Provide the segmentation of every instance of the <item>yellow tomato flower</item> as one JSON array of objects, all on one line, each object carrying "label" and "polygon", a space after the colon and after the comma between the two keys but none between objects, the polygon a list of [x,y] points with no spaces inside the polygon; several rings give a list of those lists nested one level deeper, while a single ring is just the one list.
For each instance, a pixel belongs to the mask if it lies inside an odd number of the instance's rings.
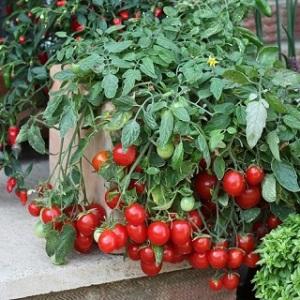
[{"label": "yellow tomato flower", "polygon": [[210,67],[215,67],[218,62],[216,58],[212,56],[209,56],[208,61],[207,62]]}]

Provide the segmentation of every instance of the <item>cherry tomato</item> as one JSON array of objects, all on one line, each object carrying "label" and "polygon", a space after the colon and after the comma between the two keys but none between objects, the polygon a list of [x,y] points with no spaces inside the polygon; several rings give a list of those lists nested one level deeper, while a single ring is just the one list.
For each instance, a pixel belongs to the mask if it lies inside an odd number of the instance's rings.
[{"label": "cherry tomato", "polygon": [[11,193],[15,187],[17,183],[17,180],[13,177],[9,177],[7,181],[6,186],[7,192]]},{"label": "cherry tomato", "polygon": [[100,204],[96,203],[92,203],[88,205],[87,208],[89,210],[96,216],[98,221],[97,226],[99,226],[106,218],[106,212],[105,210]]},{"label": "cherry tomato", "polygon": [[265,175],[263,169],[258,166],[252,165],[254,166],[250,166],[246,171],[245,176],[246,180],[249,185],[254,186],[261,184],[263,180]]},{"label": "cherry tomato", "polygon": [[185,220],[176,220],[172,222],[171,227],[171,236],[172,242],[176,245],[182,245],[186,243],[190,240],[192,231],[191,226],[189,222]]},{"label": "cherry tomato", "polygon": [[256,245],[255,239],[253,234],[249,233],[245,235],[238,234],[237,237],[237,247],[241,248],[242,249],[247,253],[252,252],[254,249]]},{"label": "cherry tomato", "polygon": [[125,213],[124,213],[126,221],[130,224],[135,225],[139,225],[144,223],[146,219],[146,212],[144,207],[138,203],[133,203],[135,204],[132,204],[128,207],[125,209]]},{"label": "cherry tomato", "polygon": [[121,224],[116,224],[112,230],[115,233],[116,237],[116,248],[117,250],[122,248],[126,245],[128,238],[128,234],[125,226]]},{"label": "cherry tomato", "polygon": [[28,208],[27,206],[28,212],[29,212],[31,216],[38,217],[40,214],[40,210],[41,212],[42,207],[37,204],[37,203],[33,201],[34,202],[29,203]]},{"label": "cherry tomato", "polygon": [[134,242],[138,244],[140,244],[144,243],[147,239],[147,228],[145,224],[136,225],[128,224],[127,223],[126,227],[128,234],[129,238]]},{"label": "cherry tomato", "polygon": [[78,232],[76,237],[74,246],[75,250],[81,253],[87,253],[91,250],[93,243],[93,238],[90,236],[86,236],[79,232]]},{"label": "cherry tomato", "polygon": [[137,154],[137,150],[135,146],[129,146],[128,149],[124,151],[121,144],[117,144],[113,149],[113,158],[116,164],[122,166],[130,166],[136,159]]},{"label": "cherry tomato", "polygon": [[199,210],[193,210],[188,213],[188,219],[191,224],[193,230],[196,231],[202,228],[203,224],[203,222],[201,217],[198,211]]},{"label": "cherry tomato", "polygon": [[154,9],[154,13],[153,13],[155,17],[160,18],[163,16],[163,8],[159,7],[157,7]]},{"label": "cherry tomato", "polygon": [[140,258],[143,263],[155,263],[155,256],[154,252],[152,248],[148,246],[149,247],[142,248],[140,251]]},{"label": "cherry tomato", "polygon": [[268,227],[264,224],[260,222],[255,222],[257,223],[254,223],[253,227],[253,231],[259,239],[263,238],[269,231]]},{"label": "cherry tomato", "polygon": [[243,175],[239,172],[234,170],[230,170],[226,172],[223,178],[223,188],[226,193],[231,196],[235,196],[236,197],[242,194],[242,193],[245,189],[246,185],[245,186],[245,181]]},{"label": "cherry tomato", "polygon": [[46,63],[48,60],[48,56],[47,52],[43,51],[43,52],[38,53],[38,57],[39,61],[42,65],[46,64]]},{"label": "cherry tomato", "polygon": [[240,267],[242,265],[245,254],[245,251],[239,248],[232,248],[228,250],[228,258],[227,267],[231,269],[236,269]]},{"label": "cherry tomato", "polygon": [[107,161],[109,158],[109,152],[104,150],[100,151],[94,156],[94,157],[92,161],[93,168],[98,172],[101,168]]},{"label": "cherry tomato", "polygon": [[76,222],[76,229],[81,233],[87,236],[91,236],[95,230],[99,222],[99,221],[97,217],[94,213],[90,212],[89,212],[85,214],[81,216],[80,216]]},{"label": "cherry tomato", "polygon": [[186,256],[180,254],[175,251],[174,256],[173,262],[171,262],[175,264],[183,262],[185,260]]},{"label": "cherry tomato", "polygon": [[196,253],[192,253],[189,258],[189,261],[192,267],[196,269],[205,269],[209,268],[209,262],[207,256],[207,254],[205,253],[202,254],[198,253],[194,252]]},{"label": "cherry tomato", "polygon": [[210,279],[209,280],[209,286],[212,291],[220,291],[222,289],[223,285],[222,279],[220,278],[212,278]]},{"label": "cherry tomato", "polygon": [[279,218],[272,214],[268,217],[267,222],[267,224],[269,228],[269,229],[273,229],[277,228],[281,223],[282,225],[282,222]]},{"label": "cherry tomato", "polygon": [[249,209],[254,207],[258,205],[261,200],[261,192],[259,187],[255,186],[253,187],[249,187],[240,194],[239,196],[235,198],[236,203],[243,209]]},{"label": "cherry tomato", "polygon": [[56,6],[59,7],[64,7],[66,5],[66,1],[62,0],[58,0],[57,2],[56,0]]},{"label": "cherry tomato", "polygon": [[120,209],[124,204],[123,200],[119,201],[121,195],[119,191],[116,189],[112,189],[114,190],[107,191],[105,194],[105,201],[108,207],[112,209],[116,208],[118,203],[119,203]]},{"label": "cherry tomato", "polygon": [[141,268],[144,273],[148,276],[153,277],[151,276],[155,276],[160,272],[162,265],[157,265],[154,263],[145,263],[141,261]]},{"label": "cherry tomato", "polygon": [[173,246],[169,244],[166,244],[164,247],[163,256],[163,260],[164,262],[173,263],[174,261],[175,255],[175,251]]},{"label": "cherry tomato", "polygon": [[57,206],[53,206],[50,208],[43,208],[41,211],[41,219],[44,224],[46,224],[55,221],[60,215],[61,217],[61,210]]},{"label": "cherry tomato", "polygon": [[212,241],[210,236],[200,236],[193,240],[192,244],[193,246],[194,251],[201,254],[205,253],[210,250],[212,245]]},{"label": "cherry tomato", "polygon": [[240,275],[237,273],[226,273],[222,278],[223,285],[226,289],[231,290],[236,289],[238,287],[240,280]]},{"label": "cherry tomato", "polygon": [[217,183],[217,177],[208,173],[209,172],[203,171],[196,175],[195,179],[194,180],[195,187],[195,191],[200,200],[205,201],[203,202],[210,201],[212,198],[212,192]]},{"label": "cherry tomato", "polygon": [[145,190],[145,184],[136,180],[132,180],[129,185],[128,189],[130,190],[134,188],[135,188],[136,192],[138,193],[136,194],[143,194]]},{"label": "cherry tomato", "polygon": [[178,245],[174,245],[174,249],[176,253],[182,255],[186,255],[191,254],[193,250],[192,243],[191,239],[189,239],[186,243]]},{"label": "cherry tomato", "polygon": [[19,195],[18,196],[22,205],[25,205],[27,203],[28,197],[27,190],[25,189],[23,189],[19,191]]},{"label": "cherry tomato", "polygon": [[127,254],[130,259],[135,261],[140,260],[140,251],[139,246],[131,243],[129,243],[127,247]]},{"label": "cherry tomato", "polygon": [[226,267],[228,260],[228,254],[226,249],[220,248],[215,248],[211,250],[210,250],[208,254],[208,259],[209,263],[213,269],[221,269]]},{"label": "cherry tomato", "polygon": [[19,38],[19,44],[24,45],[26,42],[26,37],[23,35],[22,34]]},{"label": "cherry tomato", "polygon": [[125,21],[129,19],[129,11],[127,10],[123,10],[119,12],[119,15],[123,21]]},{"label": "cherry tomato", "polygon": [[100,250],[104,253],[110,253],[116,250],[117,244],[117,237],[115,233],[111,230],[109,229],[105,229],[101,234],[98,241],[98,246]]},{"label": "cherry tomato", "polygon": [[7,137],[7,141],[10,146],[15,145],[16,143],[17,138],[20,131],[20,129],[16,126],[11,126],[8,128]]},{"label": "cherry tomato", "polygon": [[256,268],[257,266],[257,264],[260,259],[260,258],[259,254],[258,254],[254,252],[251,252],[247,254],[246,255],[244,258],[243,263],[249,268]]},{"label": "cherry tomato", "polygon": [[162,159],[166,160],[170,158],[173,154],[175,148],[174,147],[173,143],[170,143],[166,144],[167,145],[161,147],[157,147],[157,153]]},{"label": "cherry tomato", "polygon": [[114,18],[113,20],[113,24],[116,26],[118,26],[122,25],[122,19],[120,18]]},{"label": "cherry tomato", "polygon": [[183,197],[181,200],[180,205],[182,210],[186,212],[189,212],[193,210],[195,203],[195,198],[192,196],[188,197]]},{"label": "cherry tomato", "polygon": [[149,227],[148,228],[148,237],[151,243],[158,246],[161,246],[167,243],[170,237],[170,231],[169,226],[165,223],[160,221],[156,221],[156,222],[151,223]]}]

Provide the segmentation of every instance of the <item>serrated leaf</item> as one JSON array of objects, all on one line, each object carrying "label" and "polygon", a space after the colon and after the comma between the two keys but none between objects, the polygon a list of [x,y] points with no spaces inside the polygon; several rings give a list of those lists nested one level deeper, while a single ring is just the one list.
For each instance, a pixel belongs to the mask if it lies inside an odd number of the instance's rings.
[{"label": "serrated leaf", "polygon": [[151,112],[149,111],[143,111],[144,119],[146,125],[153,130],[157,129],[158,127],[158,125]]},{"label": "serrated leaf", "polygon": [[177,10],[170,6],[165,6],[163,9],[164,13],[168,16],[173,17],[177,16]]},{"label": "serrated leaf", "polygon": [[291,115],[285,115],[283,118],[283,122],[289,127],[293,129],[295,129],[300,130],[300,120],[297,118]]},{"label": "serrated leaf", "polygon": [[28,123],[25,123],[21,128],[16,141],[18,144],[28,140],[28,130],[29,128]]},{"label": "serrated leaf", "polygon": [[175,170],[181,169],[180,168],[183,162],[184,153],[183,144],[181,140],[180,142],[176,147],[172,157],[171,164],[172,168]]},{"label": "serrated leaf", "polygon": [[75,128],[77,121],[77,111],[75,110],[74,103],[72,102],[68,102],[68,105],[65,105],[62,116],[59,126],[60,130],[60,135],[62,138],[65,137],[69,130]]},{"label": "serrated leaf", "polygon": [[211,81],[210,90],[217,101],[218,100],[222,97],[221,96],[223,91],[224,86],[224,82],[220,79],[218,78],[213,78]]},{"label": "serrated leaf", "polygon": [[212,130],[214,131],[210,132],[209,146],[211,151],[213,151],[217,148],[220,148],[221,145],[222,147],[222,143],[225,137],[224,133],[220,130]]},{"label": "serrated leaf", "polygon": [[271,131],[273,132],[269,132],[266,139],[269,147],[275,159],[279,161],[281,160],[280,158],[279,143],[280,141],[276,131]]},{"label": "serrated leaf", "polygon": [[267,174],[264,179],[262,183],[262,193],[263,199],[270,203],[273,202],[275,202],[277,199],[276,184],[276,180],[273,174]]},{"label": "serrated leaf", "polygon": [[122,135],[121,139],[122,145],[125,149],[126,148],[134,143],[138,138],[140,134],[140,125],[135,120],[131,120],[125,125],[122,131]]},{"label": "serrated leaf", "polygon": [[246,75],[239,71],[233,70],[228,70],[224,72],[223,75],[224,78],[233,82],[236,83],[243,85],[245,84],[245,85],[250,83],[250,80]]},{"label": "serrated leaf", "polygon": [[274,95],[270,93],[266,93],[265,96],[268,103],[273,110],[278,113],[282,113],[286,112],[286,109],[284,105],[277,96]]},{"label": "serrated leaf", "polygon": [[152,248],[154,252],[155,256],[155,261],[156,265],[160,265],[162,263],[163,255],[163,247],[154,245],[152,245]]},{"label": "serrated leaf", "polygon": [[87,137],[80,140],[75,152],[73,153],[71,157],[70,164],[71,165],[78,163],[79,161],[83,156],[84,152],[89,144],[89,137],[88,139]]},{"label": "serrated leaf", "polygon": [[257,57],[257,61],[260,65],[267,66],[271,67],[278,59],[278,47],[270,46],[266,46],[262,48],[261,48],[259,52]]},{"label": "serrated leaf", "polygon": [[273,172],[279,184],[287,190],[291,192],[299,192],[300,188],[298,182],[298,177],[296,172],[293,166],[286,162],[279,161],[275,160],[273,160],[271,166]]},{"label": "serrated leaf", "polygon": [[124,78],[124,84],[123,88],[122,95],[126,95],[130,93],[130,91],[134,88],[135,84],[136,81],[140,81],[141,79],[141,74],[139,70],[132,70],[130,69],[125,72],[122,77]]},{"label": "serrated leaf", "polygon": [[149,167],[146,171],[147,174],[150,175],[156,175],[160,173],[160,169],[159,169],[155,167]]},{"label": "serrated leaf", "polygon": [[112,74],[108,74],[103,78],[102,85],[105,95],[108,99],[111,99],[115,97],[117,92],[119,79],[118,78],[118,77]]},{"label": "serrated leaf", "polygon": [[90,96],[88,99],[89,103],[90,103],[95,106],[99,106],[100,105],[102,100],[100,96],[100,94],[102,91],[102,86],[101,82],[97,82],[91,87]]},{"label": "serrated leaf", "polygon": [[249,209],[241,211],[241,218],[245,221],[243,222],[249,223],[253,222],[260,214],[261,210],[260,208],[251,208],[253,209]]},{"label": "serrated leaf", "polygon": [[172,111],[175,117],[180,120],[184,122],[190,122],[190,117],[188,111],[183,107],[175,107],[177,108],[172,108]]},{"label": "serrated leaf", "polygon": [[159,131],[158,145],[161,147],[165,146],[168,143],[171,136],[173,132],[174,124],[174,118],[172,113],[170,110],[166,110],[162,115],[161,122],[160,126]]},{"label": "serrated leaf", "polygon": [[229,202],[229,198],[228,193],[227,195],[226,193],[222,195],[217,198],[217,202],[221,204],[223,207],[227,207]]},{"label": "serrated leaf", "polygon": [[213,169],[215,174],[220,181],[223,177],[225,172],[225,162],[223,158],[219,156],[214,160],[213,167]]},{"label": "serrated leaf", "polygon": [[205,136],[201,134],[199,134],[199,135],[196,142],[196,146],[200,151],[202,154],[205,161],[206,161],[207,167],[210,167],[211,161],[210,153],[209,149]]},{"label": "serrated leaf", "polygon": [[61,71],[57,73],[53,76],[55,80],[63,81],[70,80],[71,80],[75,78],[75,74],[70,70],[64,70],[62,71]]},{"label": "serrated leaf", "polygon": [[34,124],[32,124],[28,132],[28,141],[31,147],[36,151],[41,154],[45,154],[46,150],[44,141],[41,134],[40,128]]},{"label": "serrated leaf", "polygon": [[150,77],[156,79],[157,77],[154,66],[153,61],[148,57],[142,59],[142,65],[140,66],[140,70],[145,74]]},{"label": "serrated leaf", "polygon": [[132,41],[128,40],[128,41],[117,42],[113,41],[108,43],[104,45],[104,48],[110,53],[119,53],[125,50],[131,46],[132,45]]},{"label": "serrated leaf", "polygon": [[262,101],[253,101],[247,104],[246,113],[247,114],[246,119],[247,123],[246,130],[247,141],[250,148],[256,147],[255,146],[262,135],[262,133],[266,125],[267,115],[267,110],[265,106]]}]

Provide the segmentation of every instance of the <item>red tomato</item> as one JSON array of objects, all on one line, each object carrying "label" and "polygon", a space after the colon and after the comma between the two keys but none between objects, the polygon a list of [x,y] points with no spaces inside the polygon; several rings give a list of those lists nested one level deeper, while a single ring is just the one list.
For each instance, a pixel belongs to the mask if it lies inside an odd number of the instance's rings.
[{"label": "red tomato", "polygon": [[100,151],[94,156],[94,157],[92,161],[93,168],[98,172],[101,168],[107,161],[109,158],[109,152],[104,150]]},{"label": "red tomato", "polygon": [[127,10],[123,10],[119,12],[119,16],[120,16],[123,21],[124,19],[124,21],[129,19],[129,11]]},{"label": "red tomato", "polygon": [[[114,190],[107,191],[105,194],[105,201],[108,207],[112,209],[116,208],[119,201],[121,195],[119,191],[116,189],[112,189]],[[121,199],[120,204],[120,209],[124,204],[124,203]]]},{"label": "red tomato", "polygon": [[23,35],[22,34],[19,38],[19,44],[24,45],[26,42],[26,37]]},{"label": "red tomato", "polygon": [[61,217],[61,210],[57,206],[53,206],[50,208],[43,208],[41,211],[41,219],[44,224],[46,224],[55,221],[60,215]]},{"label": "red tomato", "polygon": [[40,214],[42,207],[37,204],[37,203],[33,201],[34,202],[29,203],[28,208],[27,206],[28,211],[30,214],[31,215],[35,217],[38,217]]},{"label": "red tomato", "polygon": [[186,256],[180,254],[175,251],[174,256],[173,262],[171,262],[175,264],[183,262],[185,260]]},{"label": "red tomato", "polygon": [[228,260],[228,255],[227,250],[226,250],[222,248],[215,248],[211,250],[210,250],[208,254],[208,259],[209,263],[213,269],[221,269],[226,267]]},{"label": "red tomato", "polygon": [[153,13],[155,17],[160,18],[163,16],[163,8],[159,7],[157,7],[154,9],[154,13]]},{"label": "red tomato", "polygon": [[64,7],[66,5],[66,1],[62,0],[58,0],[57,2],[56,0],[56,6],[59,7]]},{"label": "red tomato", "polygon": [[106,212],[105,210],[100,204],[96,203],[92,203],[88,205],[87,209],[91,211],[91,213],[92,213],[96,216],[98,221],[97,226],[99,226],[106,218]]},{"label": "red tomato", "polygon": [[127,223],[126,227],[128,234],[129,238],[134,242],[138,244],[140,244],[144,243],[147,239],[147,228],[145,224],[136,225],[128,224]]},{"label": "red tomato", "polygon": [[194,251],[201,254],[205,253],[210,250],[212,245],[212,241],[210,236],[200,236],[193,240],[193,243],[192,243]]},{"label": "red tomato", "polygon": [[223,285],[222,279],[220,278],[216,279],[218,278],[213,278],[209,279],[209,286],[211,290],[216,291],[220,291],[222,289]]},{"label": "red tomato", "polygon": [[87,236],[91,236],[95,230],[98,224],[98,219],[96,215],[91,212],[89,212],[85,214],[81,216],[80,216],[76,222],[76,229],[81,233]]},{"label": "red tomato", "polygon": [[117,244],[117,237],[115,233],[111,230],[109,229],[105,229],[101,234],[98,241],[98,246],[100,250],[104,253],[110,253],[116,250]]},{"label": "red tomato", "polygon": [[140,251],[139,246],[131,243],[129,243],[127,247],[127,254],[130,259],[135,261],[140,260]]},{"label": "red tomato", "polygon": [[212,199],[212,192],[217,183],[217,177],[208,173],[209,172],[203,171],[196,175],[194,183],[195,185],[195,190],[198,197],[204,202],[209,201]]},{"label": "red tomato", "polygon": [[176,220],[172,222],[171,227],[171,238],[173,243],[177,245],[182,245],[186,243],[190,240],[192,232],[191,225],[188,221],[184,220]]},{"label": "red tomato", "polygon": [[112,230],[115,233],[116,237],[116,249],[120,249],[124,247],[126,245],[128,238],[128,234],[125,226],[121,224],[116,224]]},{"label": "red tomato", "polygon": [[255,239],[253,234],[249,233],[245,235],[238,234],[237,237],[237,247],[241,248],[242,249],[247,253],[252,252],[254,249],[256,245]]},{"label": "red tomato", "polygon": [[269,229],[273,229],[277,228],[281,223],[282,225],[282,222],[279,218],[272,214],[268,217],[267,222],[267,224],[269,228]]},{"label": "red tomato", "polygon": [[125,209],[125,213],[124,213],[126,221],[130,224],[135,225],[139,225],[144,223],[146,219],[146,213],[145,209],[141,204],[137,203],[133,203]]},{"label": "red tomato", "polygon": [[236,196],[235,200],[239,206],[243,209],[249,209],[254,207],[258,205],[261,200],[261,192],[259,187],[255,186],[253,187],[249,187],[237,197]]},{"label": "red tomato", "polygon": [[18,196],[22,205],[25,205],[27,203],[28,197],[27,190],[25,189],[21,190],[20,189]]},{"label": "red tomato", "polygon": [[194,252],[196,253],[192,253],[189,258],[189,261],[192,267],[196,269],[205,269],[209,268],[209,262],[207,256],[207,254],[205,253],[202,254],[198,253]]},{"label": "red tomato", "polygon": [[187,255],[193,252],[192,242],[190,238],[186,243],[178,245],[175,245],[174,248],[176,253],[182,255]]},{"label": "red tomato", "polygon": [[11,126],[8,128],[7,137],[7,141],[10,146],[15,145],[16,143],[17,138],[20,131],[20,129],[16,126]]},{"label": "red tomato", "polygon": [[202,228],[203,224],[203,222],[201,217],[198,211],[199,210],[193,210],[188,213],[188,219],[191,224],[194,231],[195,231]]},{"label": "red tomato", "polygon": [[164,262],[173,263],[174,261],[175,255],[175,251],[173,246],[169,244],[166,244],[164,247],[163,256],[163,260]]},{"label": "red tomato", "polygon": [[259,239],[263,238],[269,231],[269,230],[266,225],[260,222],[255,222],[257,223],[254,223],[253,227],[253,231]]},{"label": "red tomato", "polygon": [[79,232],[78,232],[76,237],[74,246],[77,251],[81,253],[87,253],[91,250],[93,243],[93,238],[90,236],[86,236]]},{"label": "red tomato", "polygon": [[11,193],[15,187],[17,183],[17,180],[13,177],[9,177],[7,181],[6,186],[7,192]]},{"label": "red tomato", "polygon": [[140,258],[143,263],[155,263],[155,256],[154,252],[152,248],[148,246],[149,247],[142,248],[140,251]]},{"label": "red tomato", "polygon": [[236,269],[240,267],[242,265],[245,254],[245,251],[239,248],[232,248],[228,250],[228,258],[227,267],[231,269]]},{"label": "red tomato", "polygon": [[120,18],[114,18],[113,20],[113,24],[116,26],[118,26],[122,25],[122,19]]},{"label": "red tomato", "polygon": [[121,144],[117,144],[113,149],[113,158],[116,164],[122,166],[130,166],[136,159],[137,154],[137,150],[135,146],[129,146],[127,150],[125,152],[123,149]]},{"label": "red tomato", "polygon": [[160,272],[162,265],[161,263],[161,265],[157,265],[154,263],[145,263],[141,261],[141,268],[144,273],[148,276],[155,276]]},{"label": "red tomato", "polygon": [[145,184],[136,180],[132,180],[129,185],[128,189],[130,190],[135,188],[137,194],[143,194],[145,190]]},{"label": "red tomato", "polygon": [[243,175],[239,172],[234,170],[230,170],[226,172],[223,178],[223,188],[226,193],[231,196],[239,196],[245,189],[245,181]]},{"label": "red tomato", "polygon": [[236,289],[238,287],[240,280],[240,275],[237,273],[226,273],[222,278],[223,285],[226,289],[231,290]]},{"label": "red tomato", "polygon": [[224,239],[221,239],[219,240],[215,243],[214,248],[220,248],[227,249],[229,247],[229,243],[228,240]]},{"label": "red tomato", "polygon": [[257,264],[260,259],[260,258],[259,254],[258,254],[254,252],[251,252],[245,255],[244,259],[243,263],[249,268],[256,268],[257,266]]},{"label": "red tomato", "polygon": [[254,166],[250,166],[246,171],[245,176],[246,180],[249,185],[254,186],[261,184],[263,180],[265,175],[263,169],[258,166],[252,165]]},{"label": "red tomato", "polygon": [[165,223],[160,221],[156,221],[156,222],[151,223],[149,227],[148,228],[148,237],[151,243],[155,245],[161,246],[167,243],[170,237],[170,230],[168,224]]}]

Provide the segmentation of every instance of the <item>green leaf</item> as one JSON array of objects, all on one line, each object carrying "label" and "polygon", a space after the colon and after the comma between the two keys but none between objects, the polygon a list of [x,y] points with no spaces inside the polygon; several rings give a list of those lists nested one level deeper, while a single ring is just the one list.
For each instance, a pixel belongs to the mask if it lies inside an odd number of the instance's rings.
[{"label": "green leaf", "polygon": [[59,31],[55,33],[56,36],[60,38],[67,38],[68,36],[66,32],[63,32]]},{"label": "green leaf", "polygon": [[171,136],[173,132],[174,124],[174,118],[172,112],[169,110],[164,111],[161,118],[161,122],[160,126],[159,131],[158,145],[161,147],[165,146],[168,143]]},{"label": "green leaf", "polygon": [[125,50],[131,46],[132,45],[132,41],[131,40],[127,40],[127,41],[118,42],[114,42],[114,41],[108,43],[104,45],[104,47],[108,52],[113,53],[119,53]]},{"label": "green leaf", "polygon": [[210,133],[209,146],[211,151],[213,151],[217,148],[223,148],[223,141],[225,137],[224,132],[223,134],[221,130],[214,130]]},{"label": "green leaf", "polygon": [[21,128],[21,129],[17,137],[17,140],[16,141],[18,144],[28,140],[28,130],[29,128],[28,123],[25,123]]},{"label": "green leaf", "polygon": [[279,161],[275,160],[273,160],[271,166],[273,172],[279,184],[283,187],[289,191],[294,192],[299,192],[300,188],[298,184],[298,179],[297,174],[293,166],[286,162]]},{"label": "green leaf", "polygon": [[141,74],[139,70],[133,70],[129,69],[124,73],[122,77],[124,78],[124,84],[123,88],[122,95],[126,95],[129,94],[134,87],[136,81],[140,81],[141,79]]},{"label": "green leaf", "polygon": [[173,17],[177,16],[177,10],[170,6],[165,6],[163,9],[164,13],[168,16]]},{"label": "green leaf", "polygon": [[278,47],[270,46],[266,46],[262,48],[261,48],[258,54],[257,58],[257,62],[261,65],[265,66],[266,67],[271,67],[278,59]]},{"label": "green leaf", "polygon": [[143,111],[144,119],[146,125],[153,130],[157,129],[158,127],[158,125],[151,112],[147,110],[148,111]]},{"label": "green leaf", "polygon": [[88,71],[92,69],[103,62],[103,57],[95,53],[92,54],[86,57],[78,62],[78,67],[79,65],[80,70],[84,71]]},{"label": "green leaf", "polygon": [[199,135],[196,142],[196,147],[202,152],[204,160],[206,161],[207,167],[209,167],[211,163],[211,160],[209,148],[206,140],[205,136],[201,134],[199,134]]},{"label": "green leaf", "polygon": [[239,71],[233,70],[228,70],[223,73],[223,77],[226,79],[238,84],[245,85],[250,83],[250,80],[246,75]]},{"label": "green leaf", "polygon": [[224,27],[222,23],[220,22],[216,22],[215,24],[211,24],[208,28],[208,29],[205,30],[201,33],[201,37],[202,39],[206,39],[218,33],[224,29]]},{"label": "green leaf", "polygon": [[148,57],[142,59],[142,65],[140,66],[140,70],[145,74],[150,77],[156,79],[157,77],[154,66],[153,61]]},{"label": "green leaf", "polygon": [[224,193],[224,194],[220,196],[217,198],[217,202],[221,204],[223,207],[227,207],[229,202],[229,197],[227,193]]},{"label": "green leaf", "polygon": [[81,158],[82,158],[84,153],[86,149],[89,144],[90,140],[88,137],[86,137],[80,140],[75,152],[73,153],[71,157],[70,164],[71,165],[78,163]]},{"label": "green leaf", "polygon": [[261,210],[260,208],[251,208],[253,209],[242,210],[241,213],[241,218],[245,221],[243,222],[249,223],[253,222],[260,214]]},{"label": "green leaf", "polygon": [[181,169],[180,168],[183,162],[184,153],[183,144],[181,140],[180,142],[176,147],[172,157],[171,164],[172,168],[175,170]]},{"label": "green leaf", "polygon": [[274,95],[270,93],[267,93],[263,96],[265,96],[268,103],[273,110],[278,113],[285,113],[286,111],[286,109],[284,105],[277,96]]},{"label": "green leaf", "polygon": [[218,78],[213,78],[211,81],[210,90],[215,98],[218,100],[220,99],[223,91],[224,85],[224,81]]},{"label": "green leaf", "polygon": [[160,169],[159,169],[155,167],[149,167],[146,171],[147,174],[150,175],[156,175],[160,173]]},{"label": "green leaf", "polygon": [[284,69],[282,69],[278,71],[273,75],[272,83],[275,85],[280,86],[285,88],[289,86],[292,86],[299,87],[300,83],[300,74],[290,70]]},{"label": "green leaf", "polygon": [[214,160],[213,167],[213,169],[215,174],[220,181],[223,177],[225,172],[225,162],[223,158],[219,156]]},{"label": "green leaf", "polygon": [[75,78],[75,74],[70,70],[65,70],[61,71],[55,74],[53,77],[55,80],[64,81],[71,80]]},{"label": "green leaf", "polygon": [[63,111],[62,117],[60,121],[60,135],[62,138],[65,137],[69,130],[75,128],[76,124],[78,120],[77,116],[77,112],[74,106],[74,104],[73,102],[69,102],[67,106],[66,104]]},{"label": "green leaf", "polygon": [[162,263],[163,255],[163,247],[154,245],[152,245],[152,249],[153,249],[155,255],[155,259],[156,265],[160,265]]},{"label": "green leaf", "polygon": [[109,99],[111,99],[115,97],[117,92],[119,79],[118,78],[118,77],[112,74],[108,74],[103,78],[102,85],[102,86],[104,89],[105,96]]},{"label": "green leaf", "polygon": [[273,132],[269,132],[266,139],[269,147],[275,159],[279,161],[281,160],[280,157],[279,147],[279,143],[280,141],[276,131],[271,131]]},{"label": "green leaf", "polygon": [[34,124],[32,124],[28,132],[28,141],[31,147],[36,151],[41,154],[45,154],[46,150],[44,141],[41,134],[40,128]]},{"label": "green leaf", "polygon": [[267,115],[267,110],[263,102],[261,101],[253,101],[249,103],[248,104],[246,110],[247,116],[246,118],[247,122],[246,133],[248,145],[252,148],[256,145],[259,139],[261,138],[263,130],[264,129],[266,125]]},{"label": "green leaf", "polygon": [[300,130],[300,120],[295,117],[291,115],[285,115],[283,118],[283,122],[289,127],[291,128]]},{"label": "green leaf", "polygon": [[171,109],[173,110],[172,111],[175,117],[180,120],[184,122],[190,122],[190,116],[187,110],[183,107],[176,107]]},{"label": "green leaf", "polygon": [[295,214],[296,212],[293,208],[285,206],[281,204],[273,203],[271,203],[270,206],[272,213],[278,217],[281,221],[283,221],[288,218],[291,214]]},{"label": "green leaf", "polygon": [[264,179],[262,185],[262,195],[264,199],[265,200],[270,203],[273,202],[275,202],[277,199],[276,184],[276,180],[273,174],[267,174]]},{"label": "green leaf", "polygon": [[121,140],[123,147],[126,148],[134,143],[138,138],[140,134],[140,125],[135,120],[131,120],[125,125],[122,131],[122,135]]}]

